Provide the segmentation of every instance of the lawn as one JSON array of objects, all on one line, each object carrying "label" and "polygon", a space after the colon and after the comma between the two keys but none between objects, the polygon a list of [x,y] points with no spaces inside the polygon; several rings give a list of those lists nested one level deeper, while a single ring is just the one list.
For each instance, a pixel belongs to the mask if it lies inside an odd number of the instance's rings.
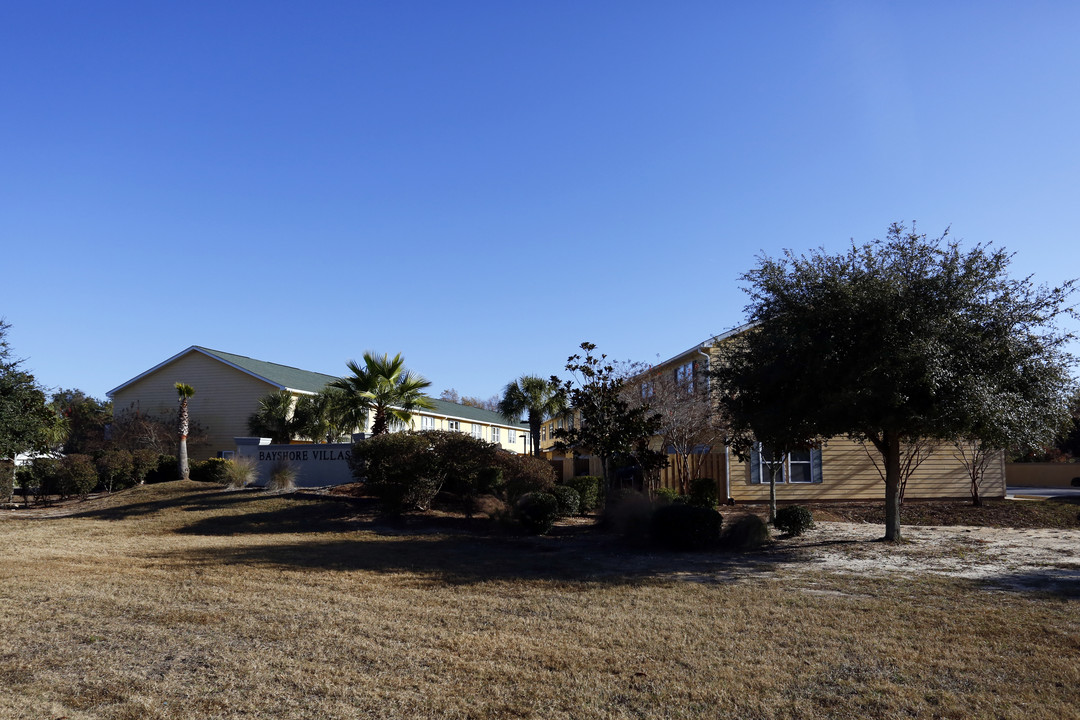
[{"label": "lawn", "polygon": [[[0,718],[691,718],[831,718],[836,717],[1077,718],[1080,699],[1080,603],[1073,587],[1029,591],[985,581],[917,573],[855,573],[825,569],[816,559],[828,543],[782,541],[754,555],[652,553],[629,549],[581,524],[546,539],[466,533],[456,522],[384,525],[364,502],[282,497],[179,482],[138,488],[60,510],[0,513],[0,542],[7,552],[1,566]],[[850,553],[865,552],[866,542],[851,542]]]}]

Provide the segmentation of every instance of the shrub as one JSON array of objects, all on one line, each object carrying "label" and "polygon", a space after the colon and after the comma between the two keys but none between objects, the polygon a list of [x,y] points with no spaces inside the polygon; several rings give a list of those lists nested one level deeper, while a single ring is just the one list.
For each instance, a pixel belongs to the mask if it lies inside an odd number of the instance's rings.
[{"label": "shrub", "polygon": [[552,494],[544,492],[533,492],[522,495],[515,505],[515,514],[516,518],[523,528],[531,534],[544,534],[549,531],[559,515],[559,503],[556,497]]},{"label": "shrub", "polygon": [[25,498],[28,493],[35,493],[37,498],[47,504],[49,495],[58,495],[60,491],[60,479],[59,460],[51,458],[36,458],[31,461],[29,471],[22,477],[21,482],[28,483],[22,485]]},{"label": "shrub", "polygon": [[710,478],[698,478],[691,481],[689,500],[689,504],[698,507],[711,509],[716,507],[718,503],[718,496],[716,482]]},{"label": "shrub", "polygon": [[815,524],[810,510],[804,506],[798,505],[790,505],[778,509],[774,525],[780,531],[791,536],[800,536],[808,529],[813,528]]},{"label": "shrub", "polygon": [[603,523],[608,529],[634,544],[644,544],[648,538],[654,506],[652,502],[643,494],[633,490],[618,490],[605,508],[602,517]]},{"label": "shrub", "polygon": [[666,487],[660,487],[655,492],[656,500],[661,504],[672,504],[678,502],[681,497],[677,489]]},{"label": "shrub", "polygon": [[112,449],[104,452],[96,459],[96,467],[99,477],[105,488],[109,492],[131,486],[133,482],[132,477],[134,469],[134,462],[132,454],[128,451]]},{"label": "shrub", "polygon": [[133,468],[132,471],[132,481],[136,484],[143,484],[146,480],[149,473],[156,469],[159,463],[159,456],[155,451],[147,449],[137,449],[132,451]]},{"label": "shrub", "polygon": [[477,492],[484,494],[497,494],[501,492],[505,485],[502,468],[495,466],[488,466],[481,469],[478,475],[477,482]]},{"label": "shrub", "polygon": [[670,550],[683,551],[703,550],[716,546],[719,542],[722,523],[722,517],[715,509],[683,504],[673,504],[660,507],[653,513],[651,525],[652,538],[655,543]]},{"label": "shrub", "polygon": [[58,468],[59,482],[59,494],[62,498],[74,495],[85,497],[98,485],[99,479],[96,467],[91,456],[83,454],[69,454],[60,459]]},{"label": "shrub", "polygon": [[559,513],[561,517],[567,517],[577,515],[580,511],[581,501],[577,490],[567,485],[557,485],[552,489],[551,493],[558,500]]},{"label": "shrub", "polygon": [[282,492],[289,492],[295,489],[295,483],[298,473],[298,469],[286,459],[282,458],[274,462],[270,470],[267,485],[267,490]]},{"label": "shrub", "polygon": [[257,475],[257,462],[254,457],[245,455],[237,455],[225,462],[223,469],[223,482],[229,487],[235,489],[241,489],[255,482]]},{"label": "shrub", "polygon": [[495,464],[503,469],[503,475],[505,479],[505,491],[507,500],[514,505],[520,497],[531,492],[550,492],[556,484],[555,471],[547,461],[536,457],[517,454],[501,450],[494,455]]},{"label": "shrub", "polygon": [[573,488],[578,492],[580,499],[580,510],[582,514],[595,511],[599,508],[602,497],[602,487],[601,478],[594,476],[579,476],[570,478],[563,483],[567,486]]},{"label": "shrub", "polygon": [[176,456],[166,455],[158,455],[156,465],[146,475],[146,483],[157,483],[174,481],[178,479],[179,475],[179,464]]},{"label": "shrub", "polygon": [[357,441],[353,444],[349,463],[354,477],[363,482],[380,500],[385,511],[391,514],[398,514],[411,509],[426,510],[442,485],[442,480],[433,476],[433,466],[430,441],[425,438],[426,433],[406,433],[383,434]]},{"label": "shrub", "polygon": [[732,550],[751,550],[759,547],[767,543],[769,539],[768,527],[764,520],[754,514],[745,514],[729,524],[721,539],[721,543],[724,548]]},{"label": "shrub", "polygon": [[191,480],[201,482],[208,482],[221,484],[225,482],[225,472],[226,460],[219,458],[212,458],[202,461],[196,461],[191,463],[189,468]]}]

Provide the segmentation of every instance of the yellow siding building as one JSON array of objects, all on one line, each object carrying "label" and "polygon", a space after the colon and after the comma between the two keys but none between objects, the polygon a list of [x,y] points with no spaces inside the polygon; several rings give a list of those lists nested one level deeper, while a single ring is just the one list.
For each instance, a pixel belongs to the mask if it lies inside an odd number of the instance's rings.
[{"label": "yellow siding building", "polygon": [[[113,400],[114,416],[135,411],[152,415],[170,415],[179,406],[174,383],[182,382],[192,386],[197,393],[188,401],[191,419],[206,431],[208,443],[191,449],[191,459],[204,459],[235,448],[234,438],[249,436],[248,419],[258,408],[259,400],[269,393],[285,390],[297,397],[316,394],[337,377],[196,346],[192,346],[106,393]],[[522,453],[528,445],[528,429],[526,425],[508,422],[497,412],[434,399],[435,410],[414,411],[410,430],[457,430],[497,444],[507,450]],[[370,432],[371,417],[367,426],[357,432]]]},{"label": "yellow siding building", "polygon": [[[832,438],[818,449],[793,456],[785,461],[778,479],[777,495],[780,501],[881,500],[885,494],[880,455],[876,449],[844,438]],[[769,500],[769,472],[757,452],[742,462],[720,442],[711,447],[702,447],[694,457],[696,476],[716,480],[719,498],[729,497],[738,502],[759,502]],[[714,337],[660,363],[628,382],[627,389],[647,402],[650,395],[661,384],[675,385],[705,396],[709,393],[709,369],[718,356],[717,345],[726,339],[746,330],[745,326]],[[970,480],[966,467],[950,444],[942,443],[930,448],[925,458],[911,474],[904,496],[905,500],[970,497]],[[569,458],[553,450],[553,431],[572,422],[580,423],[580,416],[572,411],[564,415],[546,420],[541,426],[540,447],[564,478],[583,474],[600,475],[600,464],[597,458]],[[1000,453],[990,464],[979,488],[981,497],[1004,497],[1006,490],[1004,454]],[[674,455],[669,455],[669,466],[660,472],[661,487],[677,487],[678,481]],[[654,439],[654,449],[661,449],[660,439]]]}]

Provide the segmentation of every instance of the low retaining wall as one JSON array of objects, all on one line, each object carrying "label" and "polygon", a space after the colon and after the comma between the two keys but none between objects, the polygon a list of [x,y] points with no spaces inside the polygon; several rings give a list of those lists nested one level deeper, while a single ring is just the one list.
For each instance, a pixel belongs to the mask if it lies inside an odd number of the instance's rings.
[{"label": "low retaining wall", "polygon": [[[1006,463],[1006,480],[1008,485],[1024,487],[1076,487],[1080,490],[1080,463]],[[1073,483],[1074,478],[1077,482]]]}]

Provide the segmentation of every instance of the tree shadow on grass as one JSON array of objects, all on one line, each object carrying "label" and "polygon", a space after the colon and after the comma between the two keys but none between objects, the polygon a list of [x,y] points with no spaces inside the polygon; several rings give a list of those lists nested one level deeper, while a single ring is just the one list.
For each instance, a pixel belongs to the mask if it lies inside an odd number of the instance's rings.
[{"label": "tree shadow on grass", "polygon": [[363,571],[390,574],[413,574],[423,583],[460,585],[506,580],[528,580],[576,583],[636,584],[685,580],[720,584],[772,571],[776,563],[795,560],[773,552],[744,554],[715,552],[687,553],[654,552],[620,547],[616,541],[603,537],[573,539],[428,535],[424,536],[396,536],[302,541],[291,543],[180,551],[170,557],[185,564],[258,566],[285,569],[305,569],[325,571]]}]

